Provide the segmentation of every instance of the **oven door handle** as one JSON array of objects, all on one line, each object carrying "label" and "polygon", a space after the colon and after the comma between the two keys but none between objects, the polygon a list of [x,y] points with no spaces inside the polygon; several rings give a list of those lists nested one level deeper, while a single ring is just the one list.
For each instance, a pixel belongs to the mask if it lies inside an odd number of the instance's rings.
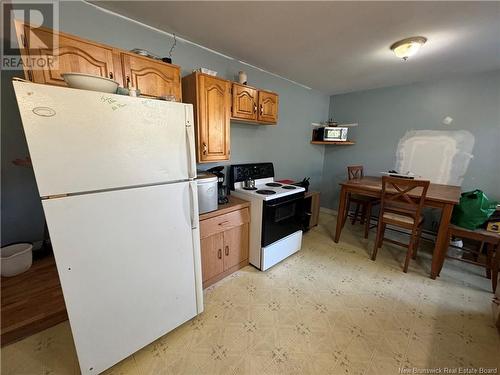
[{"label": "oven door handle", "polygon": [[273,208],[281,206],[287,204],[297,201],[302,200],[305,198],[303,197],[297,197],[299,198],[294,198],[296,199],[289,200],[275,204],[269,205],[266,204],[265,208]]}]

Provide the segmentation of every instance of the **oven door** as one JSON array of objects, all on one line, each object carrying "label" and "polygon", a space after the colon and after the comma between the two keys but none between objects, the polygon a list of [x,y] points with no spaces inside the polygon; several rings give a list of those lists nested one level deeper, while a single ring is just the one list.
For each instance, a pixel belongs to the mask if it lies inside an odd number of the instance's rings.
[{"label": "oven door", "polygon": [[264,201],[263,211],[262,232],[262,247],[267,246],[295,232],[303,229],[305,219],[304,192],[299,193],[280,198]]}]

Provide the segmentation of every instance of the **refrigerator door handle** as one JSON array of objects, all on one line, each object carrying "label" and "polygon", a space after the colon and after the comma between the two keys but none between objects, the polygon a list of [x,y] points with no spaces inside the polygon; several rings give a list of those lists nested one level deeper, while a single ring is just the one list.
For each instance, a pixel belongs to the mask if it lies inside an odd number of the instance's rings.
[{"label": "refrigerator door handle", "polygon": [[192,229],[194,229],[198,228],[199,223],[198,208],[197,210],[198,205],[197,198],[197,182],[195,181],[190,181],[189,183],[190,205],[190,213],[191,225]]},{"label": "refrigerator door handle", "polygon": [[194,130],[192,116],[192,110],[189,110],[193,107],[187,104],[185,107],[186,117],[185,115],[186,121],[186,131],[187,135],[188,147],[189,178],[196,178],[196,168],[195,151],[195,147]]}]

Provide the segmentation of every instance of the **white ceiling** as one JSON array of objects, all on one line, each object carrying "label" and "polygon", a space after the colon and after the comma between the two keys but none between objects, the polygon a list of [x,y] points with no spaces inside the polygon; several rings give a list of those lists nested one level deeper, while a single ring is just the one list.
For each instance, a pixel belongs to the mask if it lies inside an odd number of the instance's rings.
[{"label": "white ceiling", "polygon": [[[231,2],[149,1],[98,1],[96,5],[165,31],[175,33],[181,37],[329,94],[346,92],[434,79],[446,75],[500,69],[500,2],[335,2],[331,1],[313,2],[300,1],[292,2],[235,1]],[[425,36],[429,39],[418,55],[406,62],[399,61],[388,48],[396,40],[415,35]]]}]

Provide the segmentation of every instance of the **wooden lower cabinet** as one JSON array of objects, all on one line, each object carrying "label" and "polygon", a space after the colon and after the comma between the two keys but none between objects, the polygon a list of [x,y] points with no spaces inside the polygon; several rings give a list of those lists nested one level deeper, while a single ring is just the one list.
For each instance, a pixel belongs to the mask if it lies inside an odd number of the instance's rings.
[{"label": "wooden lower cabinet", "polygon": [[205,238],[201,239],[202,263],[202,277],[203,283],[222,273],[224,270],[224,263],[223,254],[222,250],[224,245],[224,237],[223,233],[217,233]]},{"label": "wooden lower cabinet", "polygon": [[224,231],[224,269],[232,268],[243,262],[248,261],[249,255],[249,224],[247,223],[240,226]]},{"label": "wooden lower cabinet", "polygon": [[207,219],[200,218],[201,255],[202,261],[202,276],[203,288],[205,288],[248,264],[249,252],[249,221],[250,219],[248,207],[241,208],[235,207],[234,211],[223,213],[217,216],[213,216]]}]

